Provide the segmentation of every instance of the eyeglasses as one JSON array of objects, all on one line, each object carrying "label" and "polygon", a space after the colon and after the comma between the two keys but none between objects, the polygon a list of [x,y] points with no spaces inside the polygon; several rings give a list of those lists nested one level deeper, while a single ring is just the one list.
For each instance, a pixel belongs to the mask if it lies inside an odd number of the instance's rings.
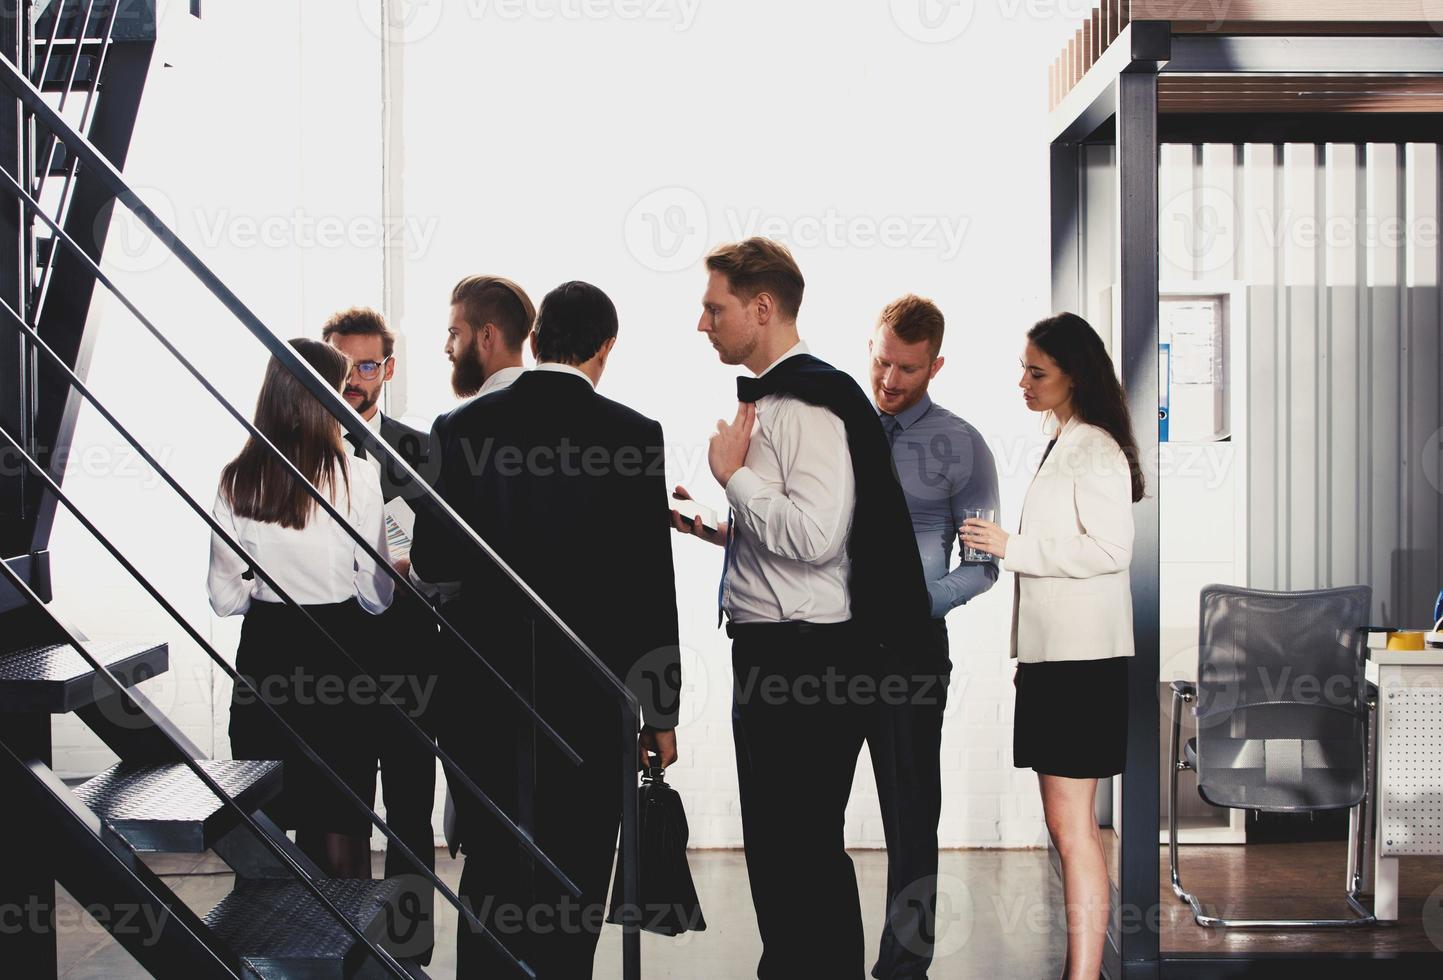
[{"label": "eyeglasses", "polygon": [[370,360],[356,362],[352,368],[365,380],[375,380],[380,374],[382,369],[391,358],[387,357],[380,361]]}]

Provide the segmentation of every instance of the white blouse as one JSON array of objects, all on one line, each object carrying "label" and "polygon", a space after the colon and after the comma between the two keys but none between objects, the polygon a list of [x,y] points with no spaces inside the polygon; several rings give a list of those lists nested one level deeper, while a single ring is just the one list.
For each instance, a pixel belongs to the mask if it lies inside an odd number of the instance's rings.
[{"label": "white blouse", "polygon": [[[368,612],[378,615],[391,605],[394,584],[388,574],[319,505],[313,510],[304,529],[295,529],[235,516],[223,494],[218,491],[213,513],[216,522],[239,542],[293,600],[302,605],[341,603],[355,597]],[[207,587],[211,605],[217,615],[226,616],[247,612],[253,599],[278,603],[284,601],[258,577],[244,579],[248,566],[222,538],[212,533]],[[337,479],[334,507],[390,563],[378,469],[373,461],[347,457],[351,467],[349,495],[344,481]]]}]

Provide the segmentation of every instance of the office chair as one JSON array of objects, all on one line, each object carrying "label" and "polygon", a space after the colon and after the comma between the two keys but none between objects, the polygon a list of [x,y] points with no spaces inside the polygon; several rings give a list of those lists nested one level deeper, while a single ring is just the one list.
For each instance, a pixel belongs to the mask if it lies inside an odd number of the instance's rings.
[{"label": "office chair", "polygon": [[[1174,682],[1169,775],[1169,853],[1172,889],[1192,910],[1197,924],[1206,927],[1279,928],[1348,927],[1375,924],[1376,918],[1359,902],[1363,857],[1364,805],[1371,817],[1367,759],[1369,692],[1365,679],[1366,635],[1363,629],[1371,607],[1371,589],[1365,586],[1301,592],[1274,592],[1213,585],[1201,590],[1198,683]],[[1178,774],[1185,769],[1197,772],[1199,797],[1215,806],[1285,814],[1350,808],[1350,840],[1345,896],[1356,917],[1339,919],[1229,919],[1209,914],[1200,901],[1181,886],[1178,869]],[[1197,736],[1179,747],[1182,706],[1189,704],[1197,722]]]}]

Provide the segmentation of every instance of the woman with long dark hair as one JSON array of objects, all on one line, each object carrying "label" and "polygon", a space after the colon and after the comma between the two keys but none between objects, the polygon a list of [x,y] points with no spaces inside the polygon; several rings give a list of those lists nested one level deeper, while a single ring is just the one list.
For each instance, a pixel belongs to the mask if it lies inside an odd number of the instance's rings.
[{"label": "woman with long dark hair", "polygon": [[1064,980],[1094,980],[1100,974],[1109,908],[1109,880],[1094,809],[1098,780],[1124,771],[1128,712],[1127,658],[1134,655],[1129,567],[1134,536],[1132,504],[1144,496],[1144,483],[1124,394],[1103,342],[1085,320],[1068,312],[1038,322],[1028,333],[1020,384],[1027,407],[1041,414],[1052,437],[1024,501],[1018,533],[1009,534],[993,523],[968,519],[960,530],[965,544],[1002,558],[1002,569],[1015,573],[1012,656],[1017,659],[1013,765],[1037,771],[1048,832],[1061,858],[1068,929]]},{"label": "woman with long dark hair", "polygon": [[[316,502],[262,443],[252,436],[222,474],[214,510],[215,519],[305,612],[284,603],[219,536],[212,536],[208,592],[217,615],[245,614],[235,668],[255,686],[255,694],[236,685],[229,728],[234,758],[283,761],[283,797],[266,809],[284,828],[296,828],[298,846],[335,877],[370,878],[369,819],[308,762],[260,701],[268,702],[363,800],[373,799],[376,761],[354,669],[307,620],[306,613],[335,638],[356,661],[365,663],[374,628],[371,617],[389,607],[394,589],[388,574]],[[388,556],[378,469],[346,452],[338,420],[274,357],[266,369],[253,424],[384,558]],[[348,358],[329,344],[298,338],[289,343],[339,393],[351,368]]]}]

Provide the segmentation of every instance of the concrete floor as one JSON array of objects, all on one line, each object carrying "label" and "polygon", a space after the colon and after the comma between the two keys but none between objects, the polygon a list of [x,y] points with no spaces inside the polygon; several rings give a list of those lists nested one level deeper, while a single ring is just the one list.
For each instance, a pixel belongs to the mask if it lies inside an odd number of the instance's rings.
[{"label": "concrete floor", "polygon": [[[1043,851],[952,851],[943,853],[940,867],[937,963],[930,974],[933,980],[982,977],[1049,980],[1060,972],[1064,933],[1060,918],[1061,892]],[[688,980],[739,980],[754,976],[760,948],[742,854],[732,851],[693,852],[692,865],[709,930],[672,939],[643,935],[643,975],[647,978],[684,978]],[[128,980],[147,976],[124,949],[62,894],[60,950],[62,976],[69,980]],[[166,882],[192,907],[204,913],[231,889],[231,878],[214,856],[167,855],[150,862],[157,871],[172,875]],[[875,950],[883,912],[886,856],[877,850],[853,852],[867,921],[868,950]],[[437,954],[427,973],[437,980],[454,977],[455,912],[447,908],[440,916]],[[600,943],[594,977],[604,980],[620,977],[620,933],[608,928]],[[437,871],[454,889],[461,867],[442,851]]]}]

